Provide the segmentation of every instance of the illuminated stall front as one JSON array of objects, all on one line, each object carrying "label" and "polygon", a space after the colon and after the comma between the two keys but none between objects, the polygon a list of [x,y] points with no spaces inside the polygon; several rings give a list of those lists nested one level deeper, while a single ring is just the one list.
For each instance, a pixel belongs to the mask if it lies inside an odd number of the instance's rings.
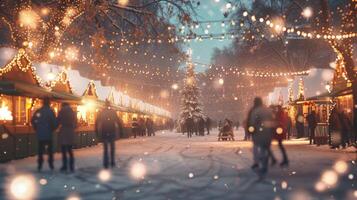
[{"label": "illuminated stall front", "polygon": [[78,124],[83,127],[89,127],[94,128],[94,126],[98,110],[98,105],[97,100],[98,102],[98,96],[95,85],[93,81],[89,81],[87,88],[84,92],[82,96],[82,98],[81,105],[78,105],[77,110],[77,116]]},{"label": "illuminated stall front", "polygon": [[30,125],[30,118],[35,110],[41,106],[39,98],[44,97],[48,97],[52,95],[48,89],[44,88],[40,79],[36,74],[35,69],[32,65],[31,62],[23,49],[20,49],[12,60],[6,65],[0,69],[0,120],[10,132],[15,133],[32,132]]},{"label": "illuminated stall front", "polygon": [[[11,61],[0,69],[0,129],[1,133],[7,133],[11,136],[0,140],[0,152],[6,152],[6,154],[0,154],[0,161],[6,161],[36,154],[36,136],[31,125],[31,118],[34,112],[42,106],[41,99],[47,97],[51,99],[51,107],[57,114],[60,109],[63,102],[68,102],[77,113],[78,126],[76,130],[76,148],[98,144],[94,127],[96,120],[98,110],[104,107],[104,100],[98,98],[97,89],[93,81],[90,81],[82,96],[75,95],[66,71],[62,71],[56,76],[54,80],[46,84],[36,75],[36,68],[34,68],[24,49],[20,49]],[[107,98],[122,119],[125,126],[125,133],[119,137],[129,137],[132,117],[153,117],[159,125],[166,118],[170,118],[170,113],[162,109],[146,103],[140,100],[134,99],[117,91],[112,90],[109,94]],[[58,135],[55,131],[54,136],[55,147]]]},{"label": "illuminated stall front", "polygon": [[[299,86],[297,98],[296,100],[293,100],[293,96],[291,88],[289,88],[289,97],[288,114],[291,119],[294,127],[296,124],[297,116],[299,115],[303,116],[305,129],[304,132],[304,136],[307,137],[309,136],[307,118],[307,117],[313,110],[316,114],[317,120],[317,125],[315,135],[318,144],[326,144],[328,137],[328,118],[330,109],[332,105],[332,101],[329,93],[327,92],[321,95],[307,98],[305,98],[304,91],[304,84],[301,78],[299,81]],[[297,130],[292,130],[295,132]]]}]

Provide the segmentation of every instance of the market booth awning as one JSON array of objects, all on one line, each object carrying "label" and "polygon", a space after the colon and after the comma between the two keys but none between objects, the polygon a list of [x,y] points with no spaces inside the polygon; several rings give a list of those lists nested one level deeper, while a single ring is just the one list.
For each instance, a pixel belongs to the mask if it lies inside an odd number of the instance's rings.
[{"label": "market booth awning", "polygon": [[[86,89],[81,96],[74,94],[73,90],[69,81],[67,72],[64,70],[57,75],[57,78],[49,83],[44,82],[36,73],[36,69],[32,64],[24,49],[19,49],[17,53],[10,62],[0,69],[0,94],[15,96],[20,96],[34,98],[41,98],[48,97],[54,100],[59,100],[68,102],[72,102],[76,104],[85,104],[89,105],[94,104],[100,107],[104,107],[105,101],[104,99],[100,99],[98,95],[96,86],[93,81],[90,81]],[[128,97],[128,102],[123,104],[123,99],[120,100],[120,105],[115,102],[114,90],[111,90],[107,98],[111,103],[113,108],[119,111],[131,113],[144,114],[152,114],[164,117],[169,117],[170,113],[160,108],[132,98]]]},{"label": "market booth awning", "polygon": [[82,99],[74,95],[74,94],[60,89],[65,88],[58,84],[54,84],[54,90],[49,87],[44,86],[41,80],[36,73],[36,69],[33,67],[31,62],[23,49],[20,49],[15,57],[6,65],[2,68],[0,68],[0,93],[2,94],[16,96],[23,96],[35,98],[41,98],[48,97],[54,99],[58,99],[66,101],[79,101]]}]

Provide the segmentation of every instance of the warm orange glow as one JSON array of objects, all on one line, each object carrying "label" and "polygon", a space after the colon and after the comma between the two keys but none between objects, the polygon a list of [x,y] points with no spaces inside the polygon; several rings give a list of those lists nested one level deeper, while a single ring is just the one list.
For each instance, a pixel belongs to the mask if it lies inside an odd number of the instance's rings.
[{"label": "warm orange glow", "polygon": [[33,10],[29,9],[27,9],[20,11],[19,16],[20,27],[21,26],[25,26],[29,28],[35,29],[36,28],[38,23],[40,19],[38,15]]},{"label": "warm orange glow", "polygon": [[108,170],[101,170],[98,174],[98,179],[99,177],[100,181],[105,182],[109,181],[111,178],[111,172]]},{"label": "warm orange glow", "polygon": [[122,6],[124,6],[128,5],[129,1],[130,0],[118,0],[118,4]]},{"label": "warm orange glow", "polygon": [[68,60],[77,60],[78,56],[78,49],[74,47],[70,47],[66,49],[65,52],[65,58]]},{"label": "warm orange glow", "polygon": [[138,179],[143,179],[145,177],[146,173],[146,167],[143,163],[139,162],[137,162],[133,164],[132,165],[130,169],[130,173],[133,178]]},{"label": "warm orange glow", "polygon": [[10,180],[9,185],[8,191],[9,199],[19,200],[23,200],[36,199],[37,191],[36,182],[35,178],[31,175],[17,175]]},{"label": "warm orange glow", "polygon": [[6,102],[2,102],[0,109],[0,120],[6,121],[10,121],[13,120],[12,112],[10,111],[8,107],[5,103]]}]

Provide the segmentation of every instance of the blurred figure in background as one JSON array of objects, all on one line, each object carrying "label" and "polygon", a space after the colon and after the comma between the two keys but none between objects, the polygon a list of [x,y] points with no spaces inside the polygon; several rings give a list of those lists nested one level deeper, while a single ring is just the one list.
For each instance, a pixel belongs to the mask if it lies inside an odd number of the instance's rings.
[{"label": "blurred figure in background", "polygon": [[115,143],[117,132],[119,132],[118,136],[119,135],[120,135],[122,131],[122,126],[121,121],[118,117],[115,111],[116,110],[111,109],[110,103],[111,102],[107,101],[105,103],[105,107],[102,111],[98,113],[98,121],[97,119],[98,125],[98,129],[102,136],[103,140],[103,146],[104,150],[103,159],[103,164],[104,168],[109,168],[109,164],[112,168],[115,167]]},{"label": "blurred figure in background", "polygon": [[249,113],[248,130],[252,134],[254,163],[252,168],[257,174],[260,180],[264,179],[268,170],[269,151],[271,143],[272,138],[273,118],[272,110],[263,105],[262,99],[258,97],[254,98],[254,103]]},{"label": "blurred figure in background", "polygon": [[203,117],[199,117],[198,120],[198,126],[199,136],[204,136],[205,124],[205,119],[204,121]]},{"label": "blurred figure in background", "polygon": [[132,133],[134,137],[135,139],[139,133],[139,125],[136,118],[133,118],[132,123]]},{"label": "blurred figure in background", "polygon": [[297,138],[300,138],[304,136],[304,116],[300,113],[299,112],[296,116],[296,125],[295,123],[296,127],[297,133]]},{"label": "blurred figure in background", "polygon": [[339,113],[339,117],[341,125],[341,144],[342,148],[345,148],[349,146],[350,144],[350,133],[351,133],[353,129],[352,128],[352,124],[350,120],[347,115],[346,111],[345,110],[341,110]]},{"label": "blurred figure in background", "polygon": [[289,162],[287,154],[285,149],[283,145],[283,140],[286,139],[287,132],[288,118],[289,118],[287,114],[283,111],[282,107],[280,105],[278,106],[277,106],[275,114],[275,129],[273,129],[274,133],[274,140],[275,138],[278,142],[278,145],[280,150],[282,154],[283,160],[280,164],[281,168],[282,167],[288,166]]},{"label": "blurred figure in background", "polygon": [[208,117],[207,116],[205,123],[205,124],[207,131],[207,135],[211,134],[210,133],[211,125],[212,122],[210,118]]},{"label": "blurred figure in background", "polygon": [[[65,102],[66,103],[62,103],[62,105],[61,109],[58,114],[57,120],[60,127],[59,134],[59,141],[61,145],[62,157],[62,166],[60,170],[65,173],[68,169],[72,172],[74,172],[74,160],[73,147],[75,139],[75,129],[77,125],[77,119],[76,114],[72,109],[69,104]],[[69,160],[68,161],[67,156],[69,156]]]},{"label": "blurred figure in background", "polygon": [[307,119],[309,130],[309,137],[310,145],[312,144],[316,144],[315,137],[315,130],[317,126],[317,118],[316,113],[313,109],[309,115],[308,113]]}]

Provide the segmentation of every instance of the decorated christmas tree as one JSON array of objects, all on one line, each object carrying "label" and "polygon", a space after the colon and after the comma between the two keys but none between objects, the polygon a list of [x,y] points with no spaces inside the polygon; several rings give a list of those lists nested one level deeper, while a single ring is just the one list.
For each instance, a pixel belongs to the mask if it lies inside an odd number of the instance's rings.
[{"label": "decorated christmas tree", "polygon": [[196,118],[203,117],[203,116],[200,99],[200,90],[197,84],[196,76],[194,70],[194,66],[190,61],[187,67],[187,69],[186,76],[184,80],[184,85],[182,90],[181,91],[181,104],[180,123],[184,123],[186,119],[191,118],[195,119]]}]

